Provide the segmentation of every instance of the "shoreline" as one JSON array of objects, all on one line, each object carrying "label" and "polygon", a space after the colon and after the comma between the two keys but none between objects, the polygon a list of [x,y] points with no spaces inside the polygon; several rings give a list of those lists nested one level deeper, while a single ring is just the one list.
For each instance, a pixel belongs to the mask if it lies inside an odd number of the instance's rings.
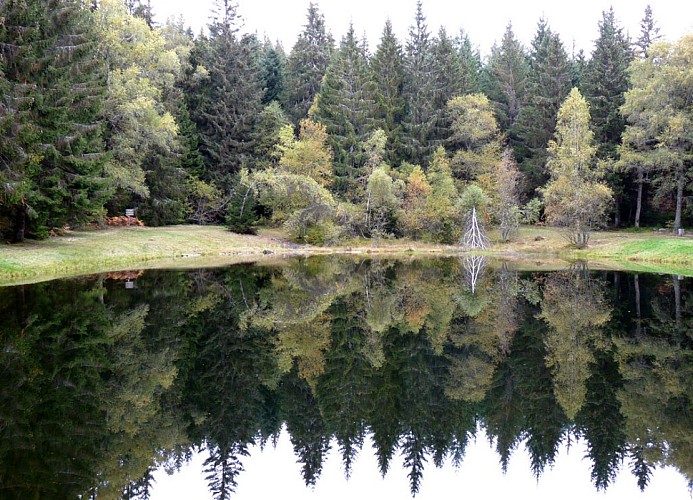
[{"label": "shoreline", "polygon": [[469,251],[460,246],[424,243],[404,240],[356,240],[348,244],[331,247],[300,245],[287,241],[279,230],[263,230],[256,236],[234,234],[219,226],[196,226],[186,225],[154,228],[137,227],[74,231],[47,240],[0,246],[0,286],[35,283],[54,279],[121,271],[147,269],[185,269],[229,265],[243,263],[280,261],[296,256],[341,255],[361,257],[390,257],[397,258],[450,257],[479,254],[507,263],[522,270],[549,270],[564,267],[577,260],[587,260],[594,269],[668,273],[693,277],[693,239],[652,233],[610,232],[594,233],[590,247],[583,249],[571,249],[561,237],[558,229],[542,227],[523,227],[511,243],[494,243],[491,249],[483,251]]}]

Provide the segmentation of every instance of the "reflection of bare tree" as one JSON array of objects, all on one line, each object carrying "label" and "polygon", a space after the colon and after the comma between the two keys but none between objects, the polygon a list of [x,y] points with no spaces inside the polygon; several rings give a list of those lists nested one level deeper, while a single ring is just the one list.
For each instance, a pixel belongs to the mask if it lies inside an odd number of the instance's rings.
[{"label": "reflection of bare tree", "polygon": [[485,256],[473,255],[469,255],[461,259],[464,270],[464,281],[473,294],[476,293],[476,287],[480,277],[482,276],[487,262]]}]

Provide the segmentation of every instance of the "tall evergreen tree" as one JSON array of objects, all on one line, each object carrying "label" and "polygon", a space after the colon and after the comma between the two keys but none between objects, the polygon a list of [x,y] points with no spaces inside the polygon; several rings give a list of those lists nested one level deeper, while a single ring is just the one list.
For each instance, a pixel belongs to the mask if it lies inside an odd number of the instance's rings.
[{"label": "tall evergreen tree", "polygon": [[303,31],[299,36],[288,58],[286,72],[286,79],[283,97],[284,108],[291,120],[296,124],[306,117],[315,97],[319,91],[323,77],[329,64],[334,45],[334,40],[326,27],[324,17],[319,11],[317,4],[311,2],[308,9],[307,22]]},{"label": "tall evergreen tree", "polygon": [[422,163],[432,152],[432,134],[436,119],[433,103],[434,97],[434,86],[432,45],[421,1],[418,1],[413,25],[409,29],[409,36],[406,44],[405,59],[405,77],[404,92],[406,107],[406,113],[404,123],[404,140],[406,159],[414,163]]},{"label": "tall evergreen tree", "polygon": [[96,40],[90,11],[80,1],[52,1],[33,3],[9,1],[0,5],[0,16],[4,21],[0,34],[3,50],[3,71],[10,95],[4,95],[0,107],[0,123],[4,115],[19,119],[15,125],[10,124],[10,141],[16,140],[16,147],[4,141],[3,150],[8,148],[12,153],[0,168],[0,177],[9,177],[11,182],[0,191],[0,198],[7,198],[13,220],[15,241],[22,241],[26,235],[44,236],[50,228],[86,222],[98,216],[108,195],[107,183],[103,176],[104,155],[100,114],[105,88],[102,68],[95,56]]},{"label": "tall evergreen tree", "polygon": [[404,81],[404,61],[402,48],[393,31],[391,22],[387,20],[383,30],[380,42],[370,62],[370,67],[373,81],[375,86],[374,91],[375,102],[373,116],[375,120],[374,126],[383,130],[387,137],[385,159],[387,163],[392,164],[400,157],[402,142],[402,124],[405,108],[403,93]]},{"label": "tall evergreen tree", "polygon": [[508,24],[500,45],[494,45],[491,50],[491,54],[483,72],[483,90],[494,105],[498,122],[502,132],[506,133],[515,123],[525,98],[527,80],[529,69],[527,58],[524,47],[517,39],[512,29],[512,25]]},{"label": "tall evergreen tree", "polygon": [[602,19],[599,23],[599,37],[595,43],[595,48],[587,65],[584,77],[584,93],[590,104],[590,111],[595,134],[599,144],[598,156],[603,158],[616,156],[616,147],[619,143],[625,126],[625,121],[619,110],[620,106],[624,104],[624,95],[629,87],[628,67],[632,59],[632,54],[628,38],[617,24],[613,8],[602,13]]},{"label": "tall evergreen tree", "polygon": [[[595,48],[585,70],[583,86],[585,96],[589,102],[593,128],[599,145],[597,155],[601,159],[618,159],[617,148],[621,141],[621,137],[625,129],[626,122],[619,109],[625,102],[624,96],[630,85],[628,69],[632,56],[629,40],[617,24],[613,8],[608,11],[604,11],[602,19],[599,23],[599,37],[595,43]],[[609,183],[615,193],[615,225],[619,225],[624,203],[624,183],[627,177],[624,173],[611,173]]]},{"label": "tall evergreen tree", "polygon": [[648,50],[651,45],[662,37],[654,19],[652,10],[650,5],[648,4],[645,10],[644,16],[641,22],[641,28],[640,35],[635,43],[635,51],[639,58],[648,58]]},{"label": "tall evergreen tree", "polygon": [[336,175],[335,190],[353,200],[356,195],[358,184],[365,182],[360,171],[365,159],[361,146],[372,129],[373,121],[373,86],[364,49],[358,42],[352,25],[343,39],[325,75],[316,103],[314,118],[326,126],[329,137],[329,143],[334,152]]},{"label": "tall evergreen tree", "polygon": [[471,41],[465,31],[461,29],[459,34],[455,41],[457,45],[460,59],[462,81],[461,82],[461,95],[464,94],[476,93],[481,91],[481,74],[482,66],[481,57],[478,51],[473,48]]},{"label": "tall evergreen tree", "polygon": [[261,104],[266,105],[274,101],[278,101],[285,85],[286,60],[286,55],[280,43],[272,44],[269,40],[265,40],[263,44],[260,62],[262,86],[264,90]]},{"label": "tall evergreen tree", "polygon": [[253,36],[238,36],[240,18],[237,13],[237,5],[229,0],[217,0],[215,16],[209,26],[209,48],[201,61],[208,71],[208,80],[200,82],[200,87],[209,87],[209,98],[204,100],[195,118],[200,127],[202,153],[205,159],[205,179],[217,181],[226,192],[232,183],[231,178],[244,165],[251,161],[256,139],[254,130],[262,108],[261,104],[262,92],[256,54],[257,43]]},{"label": "tall evergreen tree", "polygon": [[532,194],[534,190],[544,184],[548,177],[545,168],[547,154],[546,148],[554,133],[558,111],[570,91],[572,76],[568,58],[558,34],[552,31],[545,20],[541,19],[538,25],[537,32],[532,43],[532,52],[530,56],[530,69],[526,91],[526,102],[519,114],[512,136],[517,138],[514,149],[522,171],[526,176],[528,184],[525,189],[528,194]]},{"label": "tall evergreen tree", "polygon": [[441,27],[438,34],[432,45],[432,76],[434,80],[433,99],[433,105],[435,117],[435,123],[431,138],[436,143],[446,140],[450,133],[446,110],[446,106],[449,100],[463,94],[463,85],[464,75],[460,55],[455,45],[455,40],[449,37],[445,29]]}]

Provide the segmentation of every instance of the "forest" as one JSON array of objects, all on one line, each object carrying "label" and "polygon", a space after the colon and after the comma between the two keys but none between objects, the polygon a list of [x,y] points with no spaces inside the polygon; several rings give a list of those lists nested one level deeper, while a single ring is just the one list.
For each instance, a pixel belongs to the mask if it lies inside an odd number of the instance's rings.
[{"label": "forest", "polygon": [[182,18],[156,23],[149,2],[140,0],[6,0],[0,2],[0,238],[16,242],[62,233],[65,229],[102,224],[131,208],[148,227],[184,223],[223,224],[236,233],[253,233],[261,226],[280,226],[296,241],[325,245],[353,238],[406,237],[424,241],[484,246],[473,228],[498,226],[503,240],[511,238],[518,224],[548,224],[564,228],[571,242],[584,247],[592,230],[608,226],[654,226],[676,230],[693,221],[690,198],[693,176],[693,33],[674,41],[664,41],[651,8],[644,10],[639,33],[629,38],[613,9],[603,11],[592,52],[571,52],[545,19],[540,19],[530,47],[523,46],[509,26],[483,59],[465,32],[453,33],[428,27],[423,3],[418,2],[405,40],[399,40],[388,21],[376,46],[371,48],[352,25],[337,43],[316,3],[310,3],[303,29],[291,49],[244,31],[235,1],[217,0],[206,30],[195,35]]}]

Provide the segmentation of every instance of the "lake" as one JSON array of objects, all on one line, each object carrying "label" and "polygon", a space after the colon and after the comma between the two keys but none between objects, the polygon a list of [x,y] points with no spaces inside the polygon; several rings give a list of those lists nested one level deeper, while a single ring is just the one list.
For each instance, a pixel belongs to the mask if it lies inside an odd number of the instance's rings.
[{"label": "lake", "polygon": [[474,497],[583,498],[689,498],[693,477],[693,279],[679,276],[595,271],[580,262],[555,271],[527,271],[479,257],[405,260],[315,257],[263,264],[181,271],[134,271],[0,288],[0,498],[320,498],[389,497],[440,498],[445,492]]}]

